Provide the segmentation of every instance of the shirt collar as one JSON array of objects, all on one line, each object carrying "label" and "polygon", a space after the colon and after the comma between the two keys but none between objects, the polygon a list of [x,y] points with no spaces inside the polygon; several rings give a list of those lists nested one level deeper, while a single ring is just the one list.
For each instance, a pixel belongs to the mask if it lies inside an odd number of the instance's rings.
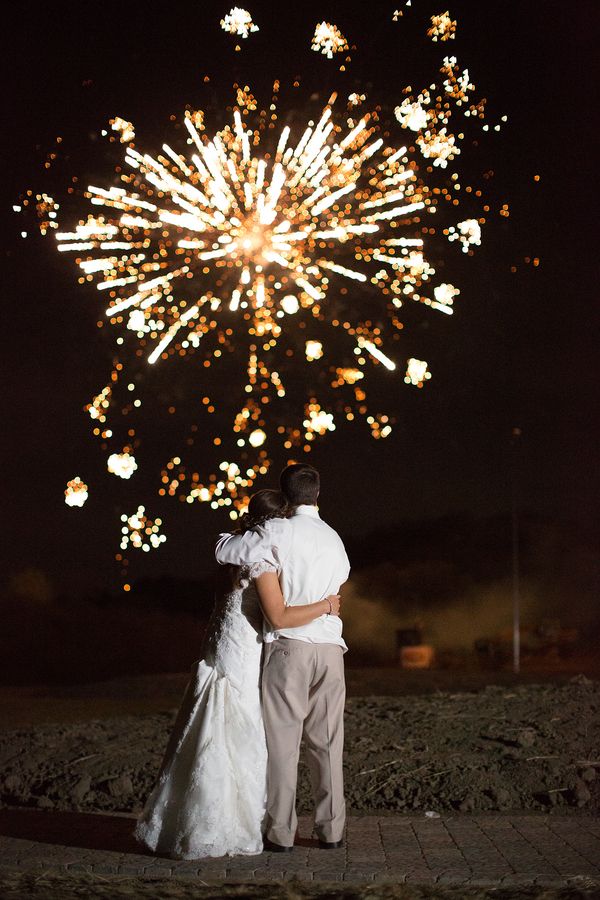
[{"label": "shirt collar", "polygon": [[318,519],[320,518],[317,506],[303,504],[296,507],[293,513],[293,516],[300,515],[307,515]]}]

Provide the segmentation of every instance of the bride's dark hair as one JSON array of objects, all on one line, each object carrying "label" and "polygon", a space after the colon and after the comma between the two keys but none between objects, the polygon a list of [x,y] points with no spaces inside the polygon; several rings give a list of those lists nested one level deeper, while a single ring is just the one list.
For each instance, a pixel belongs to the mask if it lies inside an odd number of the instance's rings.
[{"label": "bride's dark hair", "polygon": [[259,526],[271,518],[287,518],[291,511],[285,496],[280,490],[263,489],[253,494],[250,500],[247,512],[240,518],[236,532],[243,533]]}]

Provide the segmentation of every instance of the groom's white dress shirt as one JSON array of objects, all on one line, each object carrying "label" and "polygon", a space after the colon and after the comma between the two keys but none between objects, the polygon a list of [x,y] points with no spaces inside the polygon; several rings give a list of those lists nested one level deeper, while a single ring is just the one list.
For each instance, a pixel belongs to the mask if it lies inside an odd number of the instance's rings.
[{"label": "groom's white dress shirt", "polygon": [[[320,601],[329,595],[338,594],[341,586],[348,578],[350,567],[344,546],[338,534],[321,519],[316,506],[300,505],[289,519],[275,518],[267,521],[263,526],[242,535],[220,534],[216,549],[216,557],[219,564],[248,565],[264,560],[278,569],[283,595],[287,606],[304,605]],[[345,651],[347,647],[342,637],[342,621],[340,617],[325,614],[305,625],[273,631],[265,622],[264,639],[266,643],[284,637],[311,643],[327,643],[340,645]]]}]

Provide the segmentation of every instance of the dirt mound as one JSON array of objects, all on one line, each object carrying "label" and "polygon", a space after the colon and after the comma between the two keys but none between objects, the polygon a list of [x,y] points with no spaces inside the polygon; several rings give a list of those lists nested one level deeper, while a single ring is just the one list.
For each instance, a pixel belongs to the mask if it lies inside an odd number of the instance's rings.
[{"label": "dirt mound", "polygon": [[[352,698],[347,701],[345,770],[348,807],[355,811],[450,810],[547,810],[570,807],[600,810],[600,739],[600,682],[577,676],[564,685],[539,684],[510,687],[488,686],[479,692],[443,693],[417,696]],[[89,811],[138,811],[153,785],[175,714],[132,716],[1,732],[0,737],[0,804]],[[308,771],[302,765],[298,793],[300,813],[311,809]]]},{"label": "dirt mound", "polygon": [[548,809],[568,806],[596,808],[600,805],[600,784],[595,780],[600,767],[598,752],[600,683],[578,678],[563,686],[531,685],[507,689],[490,685],[478,693],[441,693],[424,697],[368,698],[352,703],[346,712],[349,753],[347,792],[350,806],[358,809],[482,810]]}]

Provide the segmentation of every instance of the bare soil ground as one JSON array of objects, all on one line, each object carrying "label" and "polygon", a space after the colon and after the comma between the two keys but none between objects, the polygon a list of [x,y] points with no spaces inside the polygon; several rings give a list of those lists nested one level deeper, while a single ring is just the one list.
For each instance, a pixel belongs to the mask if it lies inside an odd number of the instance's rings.
[{"label": "bare soil ground", "polygon": [[[188,679],[188,672],[123,676],[106,681],[59,685],[0,686],[0,730],[35,726],[39,724],[55,722],[65,723],[100,718],[161,712],[170,710],[178,706]],[[438,668],[411,670],[394,667],[346,667],[347,697],[388,696],[392,697],[430,694],[442,691],[450,693],[479,691],[488,685],[515,686],[536,683],[564,684],[579,673],[600,681],[600,653],[595,656],[556,660],[523,660],[520,674],[514,674],[510,668],[486,669],[473,665],[454,668]]]},{"label": "bare soil ground", "polygon": [[[350,811],[398,814],[403,811],[488,810],[600,810],[600,682],[581,675],[540,683],[522,683],[528,679],[505,678],[506,684],[481,685],[481,679],[451,692],[432,685],[436,675],[430,674],[430,691],[389,696],[353,696],[347,699],[345,773]],[[114,694],[112,708],[120,708],[124,699],[138,709],[157,710],[156,682],[129,680],[129,698],[122,682],[107,683],[99,700],[97,686],[80,686],[70,701],[80,705],[77,719],[6,729],[0,732],[0,805],[88,811],[137,812],[153,785],[186,677],[169,675],[169,691],[162,680],[159,711],[110,715],[109,692]],[[298,796],[300,813],[311,811],[308,771],[301,765]],[[377,673],[379,694],[387,678]]]},{"label": "bare soil ground", "polygon": [[88,876],[75,874],[25,873],[0,869],[0,896],[14,900],[54,900],[73,900],[84,897],[92,897],[107,900],[122,898],[143,898],[147,900],[219,900],[226,898],[238,900],[335,900],[598,900],[598,890],[572,887],[560,889],[539,887],[502,888],[387,885],[366,885],[346,886],[341,884],[301,883],[238,885],[233,884],[199,885],[197,878],[188,882],[175,880]]}]

